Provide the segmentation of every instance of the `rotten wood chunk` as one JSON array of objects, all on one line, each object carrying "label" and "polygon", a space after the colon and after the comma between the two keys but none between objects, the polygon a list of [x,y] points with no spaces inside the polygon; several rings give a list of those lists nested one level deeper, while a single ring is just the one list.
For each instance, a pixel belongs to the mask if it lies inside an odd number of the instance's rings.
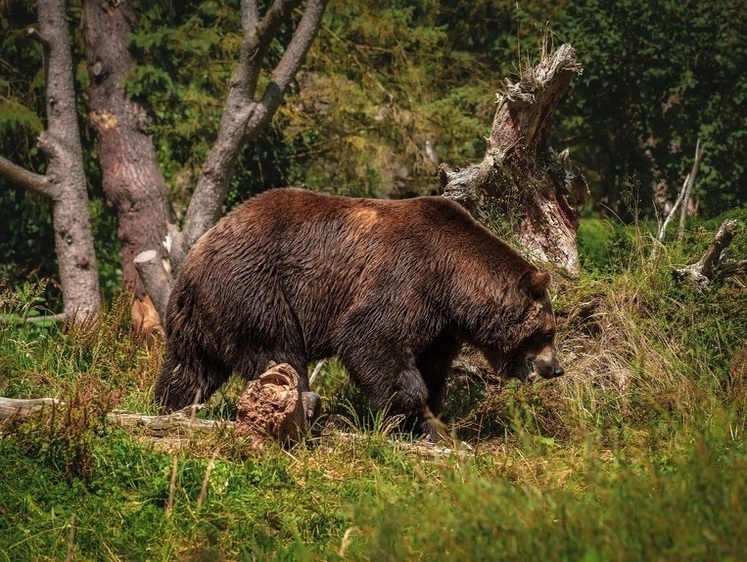
[{"label": "rotten wood chunk", "polygon": [[257,448],[262,448],[267,440],[277,441],[286,446],[298,442],[308,429],[307,418],[312,417],[316,405],[312,404],[308,415],[299,385],[297,372],[288,364],[283,363],[271,367],[257,379],[248,383],[239,401],[234,435],[238,437],[249,437]]}]

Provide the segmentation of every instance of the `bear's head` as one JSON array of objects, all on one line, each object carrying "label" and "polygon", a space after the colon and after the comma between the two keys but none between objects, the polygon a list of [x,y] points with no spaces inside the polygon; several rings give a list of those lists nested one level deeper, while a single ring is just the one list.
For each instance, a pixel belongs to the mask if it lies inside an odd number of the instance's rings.
[{"label": "bear's head", "polygon": [[520,288],[529,298],[529,305],[524,314],[524,332],[514,352],[509,355],[507,363],[510,375],[518,377],[523,380],[528,380],[538,375],[544,378],[554,378],[564,375],[564,370],[559,362],[554,342],[556,329],[555,320],[548,291],[549,286],[552,280],[550,274],[532,270],[523,276],[520,282]]},{"label": "bear's head", "polygon": [[509,377],[514,377],[524,380],[531,380],[537,375],[547,379],[561,376],[565,373],[558,359],[554,341],[556,326],[548,290],[552,277],[533,268],[521,277],[518,284],[518,296],[515,302],[516,319],[503,326],[497,338],[498,342],[485,348],[481,346],[487,359],[496,370]]}]

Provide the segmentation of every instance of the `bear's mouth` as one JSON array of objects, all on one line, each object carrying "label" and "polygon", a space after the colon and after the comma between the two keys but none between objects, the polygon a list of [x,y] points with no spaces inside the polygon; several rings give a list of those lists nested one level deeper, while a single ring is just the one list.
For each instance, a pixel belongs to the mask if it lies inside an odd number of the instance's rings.
[{"label": "bear's mouth", "polygon": [[523,363],[522,369],[521,370],[520,379],[525,382],[532,382],[537,378],[537,374],[535,369],[533,359],[526,359]]}]

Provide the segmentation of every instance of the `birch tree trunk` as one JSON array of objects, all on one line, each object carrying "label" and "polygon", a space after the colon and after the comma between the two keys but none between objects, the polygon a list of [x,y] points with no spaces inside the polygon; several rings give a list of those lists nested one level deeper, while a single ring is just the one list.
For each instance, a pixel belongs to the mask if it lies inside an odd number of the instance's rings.
[{"label": "birch tree trunk", "polygon": [[581,206],[587,194],[587,185],[579,169],[570,159],[567,150],[557,153],[549,145],[550,119],[567,96],[573,76],[582,73],[574,49],[566,44],[551,53],[545,53],[539,64],[524,71],[518,84],[506,80],[506,91],[497,95],[497,107],[485,156],[482,162],[460,170],[452,170],[442,165],[440,176],[444,195],[460,202],[480,220],[499,232],[498,223],[508,223],[519,244],[537,260],[552,263],[573,276],[579,268],[576,236],[579,222],[577,208]]},{"label": "birch tree trunk", "polygon": [[29,31],[42,46],[44,53],[44,72],[46,84],[46,108],[47,126],[40,136],[38,145],[47,158],[47,167],[44,175],[28,171],[0,156],[0,174],[14,184],[43,196],[51,202],[55,239],[55,246],[63,298],[63,315],[70,320],[81,321],[95,317],[100,307],[100,300],[97,265],[93,242],[79,130],[77,119],[72,60],[64,0],[38,0],[39,27]]}]

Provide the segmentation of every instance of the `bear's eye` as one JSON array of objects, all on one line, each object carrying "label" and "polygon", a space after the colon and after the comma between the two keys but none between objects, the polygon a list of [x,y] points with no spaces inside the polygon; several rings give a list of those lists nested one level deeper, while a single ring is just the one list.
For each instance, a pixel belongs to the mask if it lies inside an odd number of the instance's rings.
[{"label": "bear's eye", "polygon": [[542,339],[546,341],[552,341],[555,336],[555,330],[548,330],[542,334]]}]

